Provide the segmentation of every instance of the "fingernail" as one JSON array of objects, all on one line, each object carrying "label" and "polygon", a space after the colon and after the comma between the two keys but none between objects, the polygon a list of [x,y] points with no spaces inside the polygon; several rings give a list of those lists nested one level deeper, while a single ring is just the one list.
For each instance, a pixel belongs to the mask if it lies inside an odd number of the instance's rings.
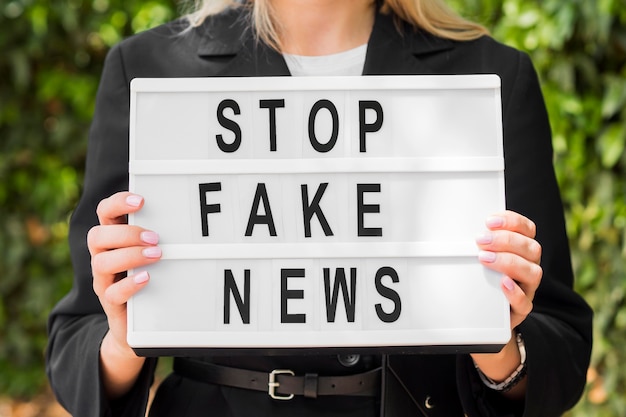
[{"label": "fingernail", "polygon": [[161,257],[162,252],[160,248],[155,246],[156,247],[152,247],[144,248],[142,251],[142,255],[147,258],[157,258]]},{"label": "fingernail", "polygon": [[135,284],[141,284],[148,281],[149,279],[149,275],[146,271],[142,271],[133,277]]},{"label": "fingernail", "polygon": [[488,232],[484,232],[476,237],[476,243],[484,245],[491,244],[493,240],[493,236],[492,234]]},{"label": "fingernail", "polygon": [[131,195],[126,198],[126,203],[130,206],[135,207],[139,207],[141,204],[143,200],[143,197],[136,195]]},{"label": "fingernail", "polygon": [[478,257],[481,261],[485,262],[490,263],[494,262],[496,259],[496,253],[487,251],[479,251]]},{"label": "fingernail", "polygon": [[502,217],[498,216],[491,216],[486,219],[486,224],[489,228],[493,228],[502,227],[504,224],[504,220]]},{"label": "fingernail", "polygon": [[145,231],[140,234],[140,239],[144,242],[150,244],[157,244],[159,240],[159,236],[157,233],[149,231]]},{"label": "fingernail", "polygon": [[506,276],[502,278],[502,283],[507,290],[512,292],[515,286],[515,283],[510,277]]}]

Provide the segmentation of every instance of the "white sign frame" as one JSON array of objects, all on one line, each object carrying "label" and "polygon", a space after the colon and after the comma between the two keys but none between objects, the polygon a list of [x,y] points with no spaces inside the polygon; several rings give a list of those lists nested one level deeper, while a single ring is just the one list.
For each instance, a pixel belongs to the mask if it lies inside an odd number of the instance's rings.
[{"label": "white sign frame", "polygon": [[[485,216],[505,208],[500,78],[493,74],[475,75],[425,76],[211,78],[134,79],[131,84],[129,190],[146,196],[146,206],[137,214],[129,216],[129,223],[151,228],[161,234],[162,261],[147,268],[152,282],[128,303],[128,342],[138,353],[149,355],[196,351],[346,349],[351,351],[498,350],[510,337],[509,306],[499,287],[500,275],[479,265],[474,235],[480,233]],[[251,236],[245,241],[229,235],[222,241],[205,242],[200,239],[167,239],[183,229],[198,229],[197,201],[189,201],[188,216],[178,214],[174,223],[165,220],[180,196],[194,198],[193,193],[181,194],[181,177],[195,185],[204,178],[224,178],[225,186],[233,178],[270,178],[269,182],[295,176],[303,181],[323,174],[336,183],[346,178],[393,178],[384,188],[393,188],[397,178],[406,183],[426,177],[419,189],[428,192],[426,201],[444,197],[462,207],[439,206],[443,222],[446,215],[462,233],[440,241],[433,232],[421,241],[380,241],[373,237],[351,240],[314,238],[312,242],[291,236],[303,232],[282,228],[289,237],[276,241]],[[276,291],[253,281],[251,297],[263,298],[253,310],[257,323],[224,324],[218,317],[221,313],[220,297],[207,301],[193,293],[201,288],[212,295],[219,286],[209,288],[182,270],[227,271],[223,265],[247,265],[275,275],[286,269],[321,270],[321,264],[350,271],[348,265],[359,265],[359,283],[365,270],[371,276],[384,265],[397,265],[404,283],[407,271],[438,275],[401,288],[410,293],[401,296],[402,305],[411,305],[412,300],[420,305],[402,325],[375,323],[374,303],[385,313],[396,307],[370,287],[354,295],[372,301],[365,312],[357,309],[358,323],[348,321],[348,306],[341,324],[325,322],[320,311],[312,313],[309,304],[323,301],[322,284],[295,284],[296,297],[287,297],[292,309],[313,318],[314,323],[283,323]],[[306,134],[290,142],[285,153],[268,154],[249,144],[251,132],[259,131],[258,121],[249,122],[245,113],[262,112],[267,124],[270,112],[290,111],[289,125],[306,124],[305,118],[314,114],[309,105],[320,97],[331,97],[337,108],[339,130],[335,148],[322,157],[306,148]],[[389,145],[370,145],[383,156],[358,154],[357,128],[375,136],[378,113],[368,108],[356,128],[348,119],[356,116],[355,103],[366,96],[391,104],[396,96],[403,96],[402,106],[385,104],[385,123],[394,124],[413,116],[412,103],[421,103],[420,113],[428,113],[426,132],[432,137],[404,141],[401,146],[412,148],[388,150]],[[197,107],[205,110],[228,97],[243,103],[237,114],[231,105],[221,115],[242,125],[242,143],[236,152],[219,154],[216,147],[199,149],[198,132],[214,141],[217,122],[198,122]],[[256,110],[249,105],[264,97],[289,97],[288,102],[298,102],[296,111],[286,106]],[[227,236],[220,225],[235,220],[225,213],[232,195],[226,195],[218,214],[227,218],[210,226]],[[236,142],[234,129],[219,125],[225,146]],[[474,200],[489,199],[484,205],[472,200],[473,183],[487,184]],[[198,312],[212,317],[213,325],[193,324]],[[316,127],[327,137],[333,125],[332,117]],[[436,182],[439,191],[430,192],[429,177],[440,179],[450,175],[453,180]],[[338,215],[334,224],[353,223],[350,214]],[[377,206],[360,201],[358,208],[374,213]],[[146,185],[151,178],[163,183],[172,180],[169,186]],[[275,120],[276,135],[285,136],[285,128]],[[421,158],[419,146],[426,146],[433,155]],[[243,291],[242,279],[232,272],[238,290]],[[237,306],[230,296],[230,313],[236,318]],[[186,137],[197,137],[189,147],[183,143]],[[405,239],[401,226],[391,233]],[[462,134],[472,139],[464,142],[453,136]],[[177,112],[178,121],[163,121]],[[385,227],[393,228],[392,220],[385,218]],[[434,137],[444,137],[439,149]],[[396,196],[407,191],[398,185]],[[394,285],[382,272],[389,288]],[[322,272],[313,272],[318,282]],[[294,225],[294,219],[280,220]],[[324,114],[328,108],[322,107],[318,114]],[[268,214],[258,207],[255,213]]]}]

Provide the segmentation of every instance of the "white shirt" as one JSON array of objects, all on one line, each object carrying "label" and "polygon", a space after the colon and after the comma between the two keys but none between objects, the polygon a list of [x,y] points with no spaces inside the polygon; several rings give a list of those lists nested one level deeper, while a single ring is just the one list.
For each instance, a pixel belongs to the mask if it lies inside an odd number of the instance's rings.
[{"label": "white shirt", "polygon": [[342,52],[334,54],[318,56],[306,56],[290,54],[283,54],[285,60],[292,76],[341,76],[362,75],[366,55],[367,43],[358,47]]}]

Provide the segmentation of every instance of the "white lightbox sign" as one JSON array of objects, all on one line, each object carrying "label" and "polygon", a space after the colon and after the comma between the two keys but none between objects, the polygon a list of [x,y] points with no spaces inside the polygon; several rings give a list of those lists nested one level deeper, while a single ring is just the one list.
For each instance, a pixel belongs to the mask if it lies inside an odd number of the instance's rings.
[{"label": "white lightbox sign", "polygon": [[145,197],[145,207],[128,221],[159,233],[163,259],[147,268],[152,280],[128,305],[128,341],[138,351],[189,349],[298,349],[303,348],[408,349],[438,346],[481,350],[504,344],[510,337],[509,306],[499,287],[500,275],[479,264],[475,236],[483,230],[485,217],[505,208],[500,79],[495,75],[442,76],[303,77],[136,79],[131,83],[129,190]]}]

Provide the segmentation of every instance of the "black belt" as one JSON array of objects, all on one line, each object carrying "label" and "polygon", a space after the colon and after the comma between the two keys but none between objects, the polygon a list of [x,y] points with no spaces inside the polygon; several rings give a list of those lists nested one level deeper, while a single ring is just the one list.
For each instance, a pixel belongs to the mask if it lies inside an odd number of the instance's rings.
[{"label": "black belt", "polygon": [[287,400],[299,395],[310,398],[329,395],[352,396],[378,396],[380,392],[381,374],[381,367],[362,373],[344,376],[319,376],[313,373],[308,373],[303,376],[296,376],[293,371],[285,369],[276,369],[270,372],[262,372],[222,366],[189,358],[175,358],[174,363],[174,372],[182,376],[201,382],[266,392],[274,399]]}]

